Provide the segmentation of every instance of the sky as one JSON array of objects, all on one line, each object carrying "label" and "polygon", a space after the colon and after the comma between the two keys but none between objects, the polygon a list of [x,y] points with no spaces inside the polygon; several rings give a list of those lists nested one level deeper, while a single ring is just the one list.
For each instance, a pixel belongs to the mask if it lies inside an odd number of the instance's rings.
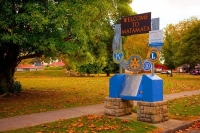
[{"label": "sky", "polygon": [[200,18],[200,0],[133,0],[133,1],[131,5],[132,9],[138,14],[147,13],[147,12],[151,12],[151,18],[159,18],[160,20],[160,29],[166,28],[165,27],[169,24],[178,24],[180,20],[181,21],[188,19],[189,19],[193,16],[198,18],[199,20]]}]

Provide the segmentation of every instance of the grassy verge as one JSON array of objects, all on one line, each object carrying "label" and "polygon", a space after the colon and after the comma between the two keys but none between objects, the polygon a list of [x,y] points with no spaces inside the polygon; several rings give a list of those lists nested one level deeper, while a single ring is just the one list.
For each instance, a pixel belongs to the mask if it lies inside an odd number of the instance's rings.
[{"label": "grassy verge", "polygon": [[82,117],[65,120],[61,120],[56,122],[50,123],[48,123],[32,127],[25,128],[11,131],[7,131],[10,133],[34,133],[53,132],[57,132],[76,133],[95,133],[99,132],[104,133],[122,133],[120,132],[129,133],[151,133],[155,132],[159,130],[159,131],[162,129],[158,129],[154,126],[146,123],[134,121],[132,120],[127,120],[110,117],[103,115],[100,116],[96,115],[89,115],[85,116],[82,116]]},{"label": "grassy verge", "polygon": [[179,99],[170,100],[169,103],[168,101],[169,107],[170,118],[184,120],[189,120],[198,119],[196,118],[200,119],[200,95],[197,95],[193,96],[181,98],[177,98]]}]

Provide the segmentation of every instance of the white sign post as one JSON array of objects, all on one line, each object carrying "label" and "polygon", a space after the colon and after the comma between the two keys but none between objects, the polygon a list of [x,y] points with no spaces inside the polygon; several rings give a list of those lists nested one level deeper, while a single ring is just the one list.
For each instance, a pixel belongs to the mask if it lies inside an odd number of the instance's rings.
[{"label": "white sign post", "polygon": [[154,47],[163,46],[163,30],[156,30],[154,31],[149,31],[149,45],[150,47]]}]

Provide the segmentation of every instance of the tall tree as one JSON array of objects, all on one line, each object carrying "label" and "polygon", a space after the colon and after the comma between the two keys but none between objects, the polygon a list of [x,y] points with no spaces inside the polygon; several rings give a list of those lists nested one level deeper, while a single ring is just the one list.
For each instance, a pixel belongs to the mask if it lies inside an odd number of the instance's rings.
[{"label": "tall tree", "polygon": [[12,85],[14,82],[14,75],[16,66],[24,59],[38,57],[45,55],[46,57],[51,56],[57,56],[61,53],[66,53],[74,56],[78,61],[82,60],[84,55],[91,55],[90,46],[88,45],[93,45],[89,42],[96,40],[108,31],[103,30],[101,20],[116,20],[116,14],[119,15],[118,11],[120,6],[130,4],[132,0],[103,0],[99,1],[89,0],[73,0],[69,1],[63,0],[5,0],[0,2],[0,86],[7,89],[5,90],[9,93],[12,89]]},{"label": "tall tree", "polygon": [[[177,61],[175,57],[176,57],[175,54],[175,53],[177,49],[176,45],[178,45],[178,43],[176,43],[178,39],[177,40],[177,36],[176,36],[178,32],[176,32],[176,27],[171,24],[172,25],[170,25],[166,28],[165,35],[164,45],[162,49],[162,54],[164,58],[164,63],[171,71],[172,73],[172,68],[173,70],[176,66],[176,61]],[[171,75],[172,77],[172,74]]]},{"label": "tall tree", "polygon": [[[200,20],[195,23],[195,24],[190,26],[183,36],[181,42],[181,46],[182,44],[181,48],[182,54],[180,55],[184,55],[180,58],[182,58],[182,62],[185,63],[184,61],[186,61],[188,62],[186,63],[191,65],[191,67],[193,67],[198,64],[200,63],[200,41],[199,43],[200,37]],[[188,56],[183,56],[186,55]]]},{"label": "tall tree", "polygon": [[[122,16],[125,16],[133,14],[132,10],[129,5],[132,1],[133,0],[124,0],[120,1],[116,0],[117,1],[113,1],[113,7],[115,8],[115,12],[111,14],[106,16],[107,17],[98,18],[101,20],[93,23],[94,30],[92,38],[89,41],[87,47],[84,47],[84,49],[81,49],[78,53],[72,54],[68,54],[67,56],[67,60],[73,64],[73,69],[79,69],[80,66],[87,66],[87,64],[90,66],[99,62],[101,68],[97,69],[107,68],[107,66],[112,67],[110,64],[114,61],[109,59],[112,58],[112,51],[111,47],[114,34],[113,29],[113,25],[120,22]],[[104,70],[109,73],[114,71],[111,70],[115,70],[115,66],[113,66],[114,68],[112,69],[104,69]],[[87,55],[85,56],[82,55]]]},{"label": "tall tree", "polygon": [[[169,67],[168,68],[172,69],[182,65],[185,64],[190,64],[191,67],[195,65],[198,61],[197,59],[196,61],[198,54],[198,52],[194,52],[192,47],[194,46],[195,48],[196,43],[198,47],[198,44],[195,42],[194,44],[194,37],[197,42],[199,40],[197,40],[199,36],[198,31],[198,25],[197,25],[199,21],[197,18],[193,17],[192,17],[189,19],[181,21],[177,24],[173,25],[172,24],[168,25],[165,29],[165,34],[164,45],[162,50],[162,54],[164,59],[164,64]],[[197,33],[198,34],[193,34],[193,32]],[[195,50],[197,50],[196,47]]]}]

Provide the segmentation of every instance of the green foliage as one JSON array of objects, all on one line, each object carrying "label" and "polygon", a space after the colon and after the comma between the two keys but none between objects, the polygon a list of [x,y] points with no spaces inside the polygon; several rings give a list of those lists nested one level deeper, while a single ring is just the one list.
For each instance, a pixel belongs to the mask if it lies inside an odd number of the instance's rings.
[{"label": "green foliage", "polygon": [[111,54],[108,58],[107,63],[107,65],[101,70],[105,73],[106,73],[107,76],[110,76],[111,73],[115,73],[119,72],[119,65],[114,62]]},{"label": "green foliage", "polygon": [[169,68],[174,68],[180,66],[184,64],[189,64],[191,68],[192,67],[193,67],[200,62],[199,55],[200,55],[199,42],[200,35],[199,34],[200,20],[194,17],[191,17],[190,19],[182,21],[181,20],[178,24],[174,25],[171,24],[167,26],[165,30],[165,34],[164,45],[162,51],[162,57],[166,66]]},{"label": "green foliage", "polygon": [[11,93],[20,93],[22,90],[22,86],[20,82],[19,81],[15,81],[12,85],[9,90]]},{"label": "green foliage", "polygon": [[64,67],[56,66],[48,66],[50,67],[45,67],[44,70],[62,70],[63,68]]},{"label": "green foliage", "polygon": [[200,37],[200,19],[196,24],[189,27],[184,36],[182,40],[182,42],[184,45],[184,47],[182,47],[183,53],[185,55],[189,53],[191,54],[189,54],[190,58],[189,61],[190,63],[199,64],[200,60],[199,55],[200,57],[200,41],[199,43]]},{"label": "green foliage", "polygon": [[[45,58],[52,57],[58,57],[62,54],[66,54],[69,62],[72,64],[71,67],[76,69],[79,65],[86,64],[96,62],[103,62],[104,66],[105,62],[107,45],[111,44],[113,35],[112,22],[117,22],[122,16],[133,13],[130,7],[131,0],[125,0],[121,1],[117,0],[112,1],[106,0],[97,1],[91,0],[84,1],[80,0],[67,1],[61,0],[31,0],[25,1],[18,0],[14,1],[1,1],[0,8],[0,57],[6,57],[4,58],[0,58],[0,74],[7,78],[13,78],[6,75],[14,75],[14,69],[22,60],[30,58],[45,56]],[[11,72],[4,74],[6,68],[6,72]],[[2,80],[4,79],[0,79],[0,85]]]},{"label": "green foliage", "polygon": [[82,65],[78,68],[78,72],[83,73],[91,74],[95,74],[100,73],[102,68],[100,67],[102,66],[97,63],[89,64],[91,63],[83,65]]}]

